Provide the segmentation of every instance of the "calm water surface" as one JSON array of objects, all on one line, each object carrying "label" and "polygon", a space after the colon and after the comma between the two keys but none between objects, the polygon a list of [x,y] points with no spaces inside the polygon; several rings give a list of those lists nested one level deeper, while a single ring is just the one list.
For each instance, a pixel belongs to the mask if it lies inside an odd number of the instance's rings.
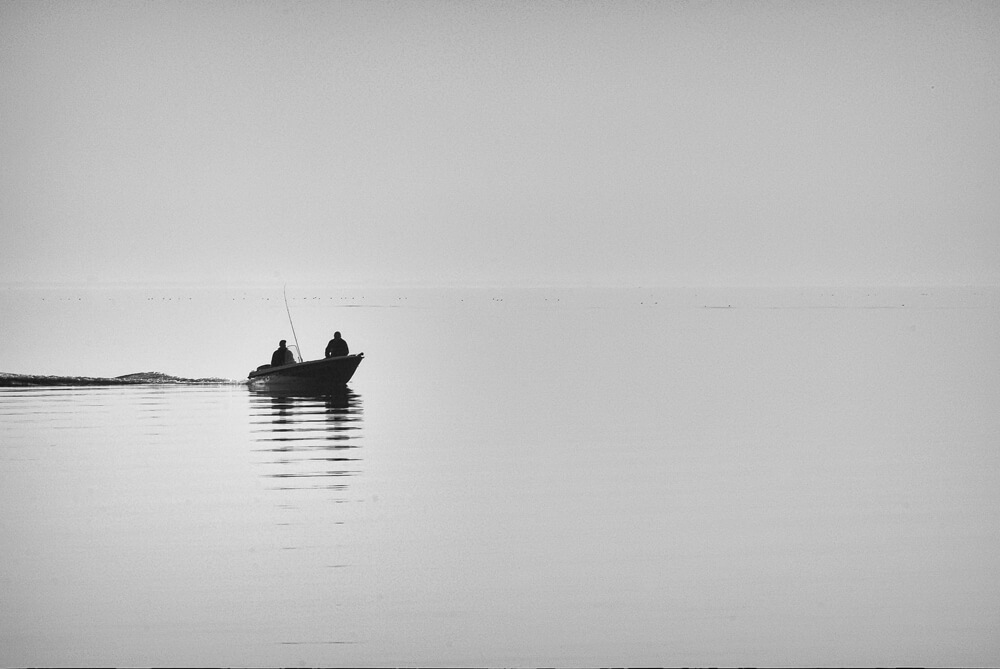
[{"label": "calm water surface", "polygon": [[[997,295],[839,295],[677,296],[633,293],[476,292],[355,300],[331,322],[366,359],[346,393],[324,397],[286,397],[251,392],[241,385],[0,388],[0,583],[0,665],[664,665],[690,664],[827,665],[996,665],[1000,658],[1000,351]],[[302,296],[297,309],[306,323],[324,318],[330,304]],[[191,310],[215,311],[195,294]]]}]

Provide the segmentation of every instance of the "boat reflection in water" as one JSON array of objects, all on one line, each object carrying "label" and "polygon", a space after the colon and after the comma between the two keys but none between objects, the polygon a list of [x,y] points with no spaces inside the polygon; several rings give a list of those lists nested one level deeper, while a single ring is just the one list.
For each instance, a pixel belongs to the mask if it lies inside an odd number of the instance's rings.
[{"label": "boat reflection in water", "polygon": [[345,387],[334,392],[320,395],[294,395],[272,391],[250,391],[251,411],[251,428],[253,439],[261,446],[260,451],[275,454],[265,476],[276,481],[275,489],[323,489],[337,491],[347,490],[345,478],[360,473],[359,441],[362,416],[362,403],[360,395]]}]

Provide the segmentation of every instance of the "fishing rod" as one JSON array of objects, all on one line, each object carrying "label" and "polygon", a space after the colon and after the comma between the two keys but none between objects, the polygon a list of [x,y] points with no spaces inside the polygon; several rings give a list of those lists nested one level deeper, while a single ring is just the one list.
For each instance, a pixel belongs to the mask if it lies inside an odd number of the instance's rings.
[{"label": "fishing rod", "polygon": [[296,346],[297,353],[299,358],[300,363],[303,359],[300,346],[297,337],[290,313],[287,296],[287,284],[283,286],[283,293],[286,310]]}]

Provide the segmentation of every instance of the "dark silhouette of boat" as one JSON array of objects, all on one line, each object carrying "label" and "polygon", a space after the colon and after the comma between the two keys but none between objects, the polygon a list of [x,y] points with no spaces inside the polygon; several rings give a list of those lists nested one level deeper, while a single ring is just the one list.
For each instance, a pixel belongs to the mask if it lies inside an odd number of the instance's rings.
[{"label": "dark silhouette of boat", "polygon": [[271,390],[320,392],[340,389],[351,379],[364,357],[363,353],[332,357],[317,360],[298,362],[281,365],[262,365],[248,374],[248,386],[254,390]]}]

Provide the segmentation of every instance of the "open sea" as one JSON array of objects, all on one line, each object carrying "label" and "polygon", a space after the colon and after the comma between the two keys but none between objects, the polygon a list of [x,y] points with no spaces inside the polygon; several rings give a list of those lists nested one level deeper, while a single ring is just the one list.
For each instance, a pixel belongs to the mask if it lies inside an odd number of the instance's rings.
[{"label": "open sea", "polygon": [[[856,289],[288,288],[293,336],[280,287],[0,287],[0,666],[296,666],[918,665],[998,666],[1000,661],[1000,294],[996,288]],[[253,392],[240,382],[286,338],[317,359],[336,329],[365,359],[344,393],[303,398]],[[139,383],[111,385],[111,378],[132,374]]]}]

